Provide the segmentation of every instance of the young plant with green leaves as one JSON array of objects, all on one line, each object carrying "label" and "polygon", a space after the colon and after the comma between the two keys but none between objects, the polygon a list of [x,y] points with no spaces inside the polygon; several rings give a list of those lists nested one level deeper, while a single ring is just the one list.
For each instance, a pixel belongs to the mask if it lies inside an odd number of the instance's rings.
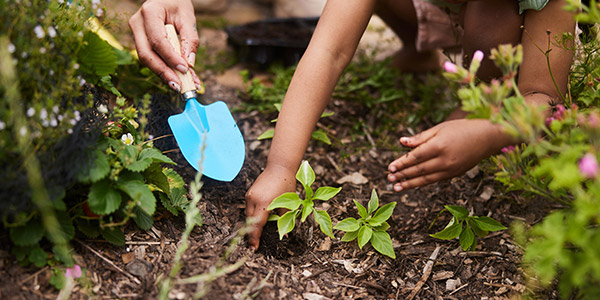
[{"label": "young plant with green leaves", "polygon": [[358,219],[351,217],[345,219],[340,222],[333,228],[346,232],[341,240],[345,242],[349,242],[356,239],[361,250],[369,241],[375,250],[382,254],[395,259],[396,257],[390,235],[386,232],[390,227],[387,221],[391,216],[396,205],[396,202],[391,202],[379,208],[379,197],[373,188],[370,199],[366,208],[356,200],[353,200],[359,213],[360,218]]},{"label": "young plant with green leaves", "polygon": [[278,230],[280,239],[293,230],[295,226],[297,217],[301,217],[301,222],[305,222],[309,215],[313,214],[314,219],[319,225],[321,231],[328,236],[334,238],[332,231],[332,222],[328,213],[324,210],[315,209],[314,200],[326,201],[337,195],[341,190],[341,188],[327,187],[319,187],[315,192],[311,187],[315,180],[315,173],[307,161],[303,161],[296,175],[296,179],[302,184],[305,192],[305,199],[301,199],[297,193],[291,192],[285,193],[274,199],[272,203],[268,206],[269,210],[284,208],[290,210],[280,216],[274,215],[269,216],[270,221],[277,221]]},{"label": "young plant with green leaves", "polygon": [[476,249],[477,242],[475,236],[482,237],[487,236],[489,232],[508,229],[492,218],[484,216],[470,216],[468,211],[465,207],[457,206],[445,205],[440,214],[445,211],[449,211],[453,217],[443,230],[437,233],[430,235],[435,238],[445,240],[450,240],[458,237],[461,247],[464,251]]}]

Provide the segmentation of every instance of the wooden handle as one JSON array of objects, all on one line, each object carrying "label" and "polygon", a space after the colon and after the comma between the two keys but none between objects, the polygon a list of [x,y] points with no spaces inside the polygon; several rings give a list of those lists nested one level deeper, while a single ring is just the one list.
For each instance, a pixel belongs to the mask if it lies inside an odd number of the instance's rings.
[{"label": "wooden handle", "polygon": [[[196,87],[190,72],[189,71],[184,74],[176,70],[174,70],[180,79],[182,84],[180,92],[182,94],[189,91],[196,90]],[[181,56],[181,48],[177,33],[173,25],[169,24],[166,24],[165,27],[167,33],[167,37],[170,43],[173,47],[176,52]]]}]

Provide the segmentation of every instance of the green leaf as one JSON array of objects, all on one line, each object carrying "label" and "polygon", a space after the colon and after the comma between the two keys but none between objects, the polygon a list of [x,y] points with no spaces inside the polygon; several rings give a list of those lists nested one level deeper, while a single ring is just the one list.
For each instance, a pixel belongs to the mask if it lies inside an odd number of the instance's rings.
[{"label": "green leaf", "polygon": [[368,218],[367,209],[356,200],[353,200],[360,216],[363,220],[364,219]]},{"label": "green leaf", "polygon": [[437,233],[430,235],[430,236],[438,239],[447,240],[453,239],[459,236],[462,231],[462,224],[457,222],[447,227],[443,230]]},{"label": "green leaf", "polygon": [[257,137],[257,141],[258,140],[272,139],[274,135],[274,129],[269,129]]},{"label": "green leaf", "polygon": [[66,281],[65,272],[57,268],[56,267],[53,271],[49,281],[51,285],[55,287],[57,290],[61,290],[65,287]]},{"label": "green leaf", "polygon": [[117,155],[118,157],[124,165],[128,165],[132,163],[136,160],[137,156],[137,147],[136,147],[132,145],[128,145],[120,144],[118,149],[115,151],[118,151]]},{"label": "green leaf", "polygon": [[323,112],[320,117],[321,118],[330,117],[328,116],[332,116],[336,113],[332,112]]},{"label": "green leaf", "polygon": [[308,216],[309,216],[312,211],[314,206],[314,202],[310,199],[306,199],[302,201],[302,209],[301,222],[304,222]]},{"label": "green leaf", "polygon": [[[304,160],[301,164],[301,165],[296,175],[296,179],[304,186],[305,190],[308,190],[315,180],[315,176],[314,172],[312,168],[309,164],[308,161]],[[307,198],[311,198],[308,195],[308,191],[307,194]]]},{"label": "green leaf", "polygon": [[279,216],[275,214],[272,214],[268,216],[268,220],[266,221],[275,221],[279,220],[280,217]]},{"label": "green leaf", "polygon": [[117,186],[117,187],[131,197],[141,209],[149,215],[153,215],[155,211],[156,207],[156,200],[153,194],[150,190],[146,184],[141,181],[135,180],[128,180],[124,181],[120,181]]},{"label": "green leaf", "polygon": [[465,226],[465,227],[462,231],[459,237],[459,241],[462,248],[465,251],[471,247],[475,240],[475,236],[472,230],[467,226]]},{"label": "green leaf", "polygon": [[370,215],[379,207],[379,201],[378,196],[374,188],[372,191],[370,199],[368,203],[368,209],[367,214]]},{"label": "green leaf", "polygon": [[387,231],[390,227],[390,226],[387,222],[383,222],[381,225],[377,226],[373,226],[374,231]]},{"label": "green leaf", "polygon": [[29,261],[35,265],[36,267],[40,268],[46,265],[47,263],[48,254],[42,249],[38,246],[33,249],[32,250],[29,254]]},{"label": "green leaf", "polygon": [[378,226],[389,219],[390,218],[397,203],[396,202],[392,202],[385,205],[378,209],[371,219],[369,220],[369,224],[373,226]]},{"label": "green leaf", "polygon": [[508,229],[506,227],[501,224],[497,221],[489,217],[482,216],[480,217],[473,217],[472,219],[475,224],[477,224],[476,226],[483,230],[488,231],[496,231]]},{"label": "green leaf", "polygon": [[321,129],[319,129],[312,132],[311,137],[312,138],[322,142],[328,145],[331,145],[331,141],[325,131]]},{"label": "green leaf", "polygon": [[371,228],[367,225],[364,225],[359,229],[358,234],[358,244],[360,249],[369,242],[373,234],[373,232]]},{"label": "green leaf", "polygon": [[136,206],[133,211],[134,214],[133,219],[139,228],[140,228],[144,230],[149,230],[153,225],[153,221],[152,217],[145,213],[142,209],[137,206]]},{"label": "green leaf", "polygon": [[296,210],[302,203],[302,201],[296,193],[292,192],[288,192],[281,195],[274,199],[272,203],[266,208],[269,210],[273,210],[277,208],[285,208],[291,210]]},{"label": "green leaf", "polygon": [[335,229],[347,232],[351,232],[356,231],[360,228],[360,223],[355,218],[349,217],[339,222],[334,228]]},{"label": "green leaf", "polygon": [[314,216],[315,220],[319,225],[321,231],[328,236],[332,238],[335,238],[332,232],[332,223],[331,219],[329,215],[326,211],[322,210],[314,210]]},{"label": "green leaf", "polygon": [[146,158],[142,159],[136,160],[128,164],[125,164],[125,168],[133,172],[141,172],[147,169],[152,163],[153,162],[151,158]]},{"label": "green leaf", "polygon": [[152,159],[153,162],[162,163],[173,164],[173,165],[177,164],[168,157],[161,153],[158,149],[154,148],[145,148],[140,152],[138,160],[139,159],[140,160],[148,158]]},{"label": "green leaf", "polygon": [[181,176],[175,171],[173,169],[164,167],[166,168],[163,168],[163,173],[167,176],[170,188],[170,189],[179,188],[184,188],[185,183]]},{"label": "green leaf", "polygon": [[341,187],[337,188],[329,187],[325,186],[327,187],[321,187],[317,189],[313,197],[313,199],[322,200],[322,201],[326,201],[332,198],[338,194],[341,190],[342,189]]},{"label": "green leaf", "polygon": [[125,237],[123,233],[120,229],[112,227],[110,228],[104,228],[100,230],[100,232],[103,238],[109,242],[115,245],[120,246],[124,246],[125,244]]},{"label": "green leaf", "polygon": [[155,185],[161,191],[168,195],[171,193],[168,178],[164,173],[161,166],[156,163],[154,163],[142,173],[147,183]]},{"label": "green leaf", "polygon": [[96,75],[101,77],[112,74],[116,71],[117,65],[117,58],[110,45],[95,33],[90,31],[85,33],[83,40],[83,44],[78,53],[78,62],[80,63],[82,71],[87,73]]},{"label": "green leaf", "polygon": [[16,227],[11,227],[9,233],[11,239],[15,245],[20,246],[28,246],[33,245],[39,242],[42,238],[45,232],[40,219],[35,218],[28,221],[25,225]]},{"label": "green leaf", "polygon": [[78,218],[75,222],[77,229],[89,238],[97,238],[100,234],[99,226],[97,221],[88,220],[84,219]]},{"label": "green leaf", "polygon": [[391,238],[387,232],[381,231],[376,231],[372,233],[371,244],[376,251],[393,259],[397,258],[396,257],[393,247],[393,244]]},{"label": "green leaf", "polygon": [[111,213],[117,210],[121,203],[121,195],[118,190],[113,188],[110,180],[104,179],[93,184],[90,189],[88,196],[88,205],[92,211],[96,214],[101,215],[106,215]]},{"label": "green leaf", "polygon": [[182,210],[183,206],[189,203],[189,201],[187,197],[186,190],[183,188],[171,188],[171,193],[169,197],[171,205],[175,208],[181,210]]},{"label": "green leaf", "polygon": [[352,241],[358,237],[358,230],[350,232],[346,232],[342,238],[341,237],[341,241],[345,242],[349,242]]},{"label": "green leaf", "polygon": [[462,220],[468,217],[469,215],[469,211],[465,208],[460,206],[456,206],[447,205],[443,206],[455,217],[460,220]]},{"label": "green leaf", "polygon": [[93,153],[94,157],[94,161],[92,165],[91,165],[89,169],[82,169],[82,172],[78,176],[78,180],[81,182],[95,182],[103,178],[108,175],[110,171],[110,167],[109,162],[106,156],[103,152],[99,150],[95,150]]},{"label": "green leaf", "polygon": [[285,215],[280,216],[277,222],[280,240],[282,240],[285,234],[286,234],[292,231],[295,225],[296,214],[295,211],[289,211],[284,214]]},{"label": "green leaf", "polygon": [[467,223],[473,231],[477,237],[484,237],[488,235],[489,232],[478,227],[480,226],[475,222],[474,222],[472,217],[468,217],[467,219]]}]

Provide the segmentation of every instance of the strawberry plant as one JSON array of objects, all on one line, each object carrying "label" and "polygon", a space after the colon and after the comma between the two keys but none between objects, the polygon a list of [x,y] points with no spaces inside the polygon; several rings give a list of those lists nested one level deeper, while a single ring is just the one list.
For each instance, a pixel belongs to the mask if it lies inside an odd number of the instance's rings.
[{"label": "strawberry plant", "polygon": [[370,199],[366,208],[356,200],[353,200],[359,213],[360,218],[356,219],[352,217],[347,218],[339,222],[334,228],[346,232],[341,240],[345,242],[349,242],[356,239],[361,250],[366,244],[370,242],[374,249],[380,253],[394,259],[396,258],[391,238],[387,232],[390,226],[386,221],[390,218],[396,205],[396,202],[392,202],[380,207],[378,196],[373,188]]},{"label": "strawberry plant", "polygon": [[327,187],[319,187],[315,192],[311,187],[315,180],[315,173],[307,161],[303,161],[296,175],[296,179],[302,184],[305,192],[305,199],[301,199],[297,193],[291,192],[285,193],[274,199],[272,203],[268,206],[269,210],[284,208],[289,210],[281,216],[273,215],[269,217],[270,221],[277,221],[277,225],[280,239],[293,230],[295,226],[297,217],[301,217],[301,222],[305,221],[309,215],[313,214],[314,219],[319,225],[321,231],[328,236],[333,238],[331,218],[327,212],[323,210],[316,209],[314,202],[316,200],[326,201],[332,198],[340,192],[342,188]]}]

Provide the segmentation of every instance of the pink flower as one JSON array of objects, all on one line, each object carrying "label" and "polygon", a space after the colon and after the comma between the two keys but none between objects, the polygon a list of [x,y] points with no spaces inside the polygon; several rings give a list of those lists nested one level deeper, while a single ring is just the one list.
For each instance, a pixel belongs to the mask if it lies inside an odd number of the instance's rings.
[{"label": "pink flower", "polygon": [[515,150],[516,149],[515,146],[510,145],[512,146],[503,147],[501,150],[501,152],[507,154],[505,153],[509,153]]},{"label": "pink flower", "polygon": [[589,178],[594,178],[597,176],[598,172],[598,162],[594,154],[590,153],[588,153],[583,156],[579,162],[578,166],[581,173],[584,177]]},{"label": "pink flower", "polygon": [[477,50],[477,52],[476,50],[473,56],[473,60],[476,61],[481,62],[484,56],[484,54],[481,50]]},{"label": "pink flower", "polygon": [[556,119],[553,117],[548,117],[545,122],[546,122],[546,125],[548,126],[552,125],[550,124]]},{"label": "pink flower", "polygon": [[67,268],[65,273],[65,277],[67,277],[78,278],[82,276],[82,272],[80,266],[76,264],[71,268]]},{"label": "pink flower", "polygon": [[453,63],[449,61],[446,61],[443,66],[444,70],[449,73],[457,73],[458,71],[457,66]]},{"label": "pink flower", "polygon": [[597,128],[600,124],[600,119],[597,113],[595,112],[591,112],[588,118],[588,125],[593,128]]},{"label": "pink flower", "polygon": [[566,111],[564,105],[558,104],[560,105],[556,105],[556,109],[554,113],[553,114],[553,118],[558,120],[562,120],[564,115]]}]

